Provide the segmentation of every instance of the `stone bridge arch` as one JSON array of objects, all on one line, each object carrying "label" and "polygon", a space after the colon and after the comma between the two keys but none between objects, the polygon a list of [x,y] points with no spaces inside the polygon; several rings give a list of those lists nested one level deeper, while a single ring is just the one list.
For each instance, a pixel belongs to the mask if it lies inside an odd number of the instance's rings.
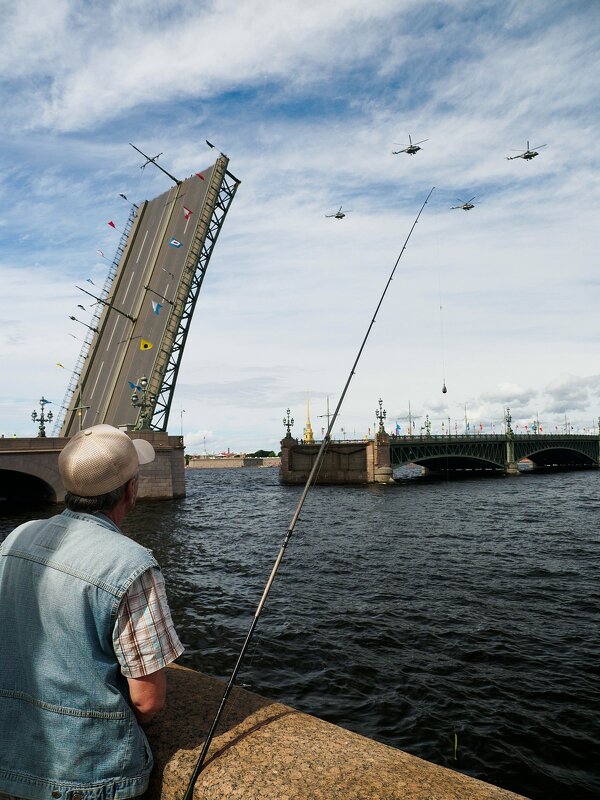
[{"label": "stone bridge arch", "polygon": [[0,459],[0,497],[2,502],[13,501],[21,502],[26,501],[44,501],[53,503],[60,502],[64,499],[64,491],[58,471],[58,457],[60,450],[48,452],[30,453],[26,455],[22,453],[3,453]]},{"label": "stone bridge arch", "polygon": [[515,448],[515,455],[517,459],[527,458],[538,468],[555,468],[592,467],[598,465],[598,460],[589,449],[576,446],[555,445],[538,448],[524,453],[520,452],[521,448]]}]

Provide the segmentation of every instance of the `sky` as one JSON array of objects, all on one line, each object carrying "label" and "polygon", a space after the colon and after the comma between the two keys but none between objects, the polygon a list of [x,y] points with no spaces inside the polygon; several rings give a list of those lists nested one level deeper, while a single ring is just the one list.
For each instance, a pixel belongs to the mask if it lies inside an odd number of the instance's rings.
[{"label": "sky", "polygon": [[[435,188],[399,264],[333,429],[335,438],[361,438],[372,431],[380,397],[388,430],[405,432],[409,408],[418,431],[429,414],[433,431],[474,429],[500,432],[506,406],[520,432],[538,420],[544,432],[597,429],[600,412],[599,314],[600,4],[595,0],[384,0],[276,1],[120,0],[102,3],[61,0],[0,1],[0,132],[0,434],[32,437],[38,431],[30,416],[42,396],[52,402],[45,408],[59,414],[85,329],[70,319],[83,297],[74,286],[89,277],[102,286],[109,264],[96,250],[113,255],[120,237],[106,222],[124,225],[129,209],[119,192],[138,203],[164,192],[171,183],[158,169],[146,168],[128,142],[159,158],[166,170],[183,178],[215,162],[205,138],[230,157],[229,169],[241,182],[215,248],[192,320],[172,405],[169,433],[184,434],[188,453],[278,449],[287,408],[295,421],[293,434],[302,437],[309,403],[313,430],[319,439],[329,405],[335,407],[387,280],[423,201]],[[506,159],[526,150],[528,140],[540,153],[532,161]],[[391,154],[407,145],[410,137],[423,143],[417,155]],[[474,209],[451,208],[474,197]],[[341,220],[328,217],[341,207],[349,213]]]}]

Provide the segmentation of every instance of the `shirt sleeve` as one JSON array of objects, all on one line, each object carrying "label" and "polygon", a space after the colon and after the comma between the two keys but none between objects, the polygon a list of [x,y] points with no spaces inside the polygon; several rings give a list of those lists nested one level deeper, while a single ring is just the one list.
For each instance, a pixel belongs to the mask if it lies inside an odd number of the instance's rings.
[{"label": "shirt sleeve", "polygon": [[121,600],[113,633],[113,647],[123,675],[129,678],[138,678],[155,673],[176,659],[184,650],[173,625],[166,595],[164,580],[160,570],[152,568],[147,570],[135,580]]}]

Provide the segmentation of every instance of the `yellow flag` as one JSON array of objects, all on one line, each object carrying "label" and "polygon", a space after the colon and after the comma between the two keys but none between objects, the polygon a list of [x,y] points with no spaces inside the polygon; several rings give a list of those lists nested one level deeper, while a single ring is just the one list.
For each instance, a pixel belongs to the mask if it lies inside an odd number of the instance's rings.
[{"label": "yellow flag", "polygon": [[143,350],[148,350],[152,348],[153,344],[150,342],[142,338],[140,342],[140,349]]}]

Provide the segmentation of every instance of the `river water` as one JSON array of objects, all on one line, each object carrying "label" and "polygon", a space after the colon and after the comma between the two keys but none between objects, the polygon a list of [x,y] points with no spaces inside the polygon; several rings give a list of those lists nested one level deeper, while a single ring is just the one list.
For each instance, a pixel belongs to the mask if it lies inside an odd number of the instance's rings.
[{"label": "river water", "polygon": [[[238,680],[252,690],[411,753],[538,800],[598,800],[600,796],[600,483],[596,472],[584,472],[377,487],[316,487],[311,491]],[[141,503],[123,525],[128,533],[154,551],[166,575],[174,620],[187,650],[180,663],[226,679],[233,665],[302,489],[279,485],[277,469],[188,470],[186,499],[161,503]],[[28,514],[12,512],[0,518],[0,539]]]}]

